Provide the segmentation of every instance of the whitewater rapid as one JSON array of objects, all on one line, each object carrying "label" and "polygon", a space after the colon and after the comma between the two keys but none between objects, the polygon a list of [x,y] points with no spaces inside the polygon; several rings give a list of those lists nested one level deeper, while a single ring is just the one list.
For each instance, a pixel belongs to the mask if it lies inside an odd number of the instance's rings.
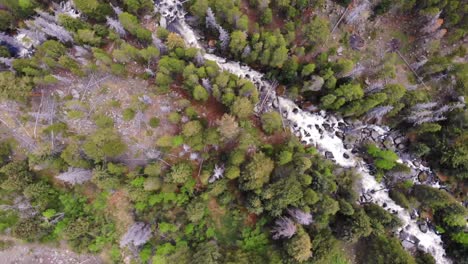
[{"label": "whitewater rapid", "polygon": [[[383,184],[376,181],[360,158],[354,155],[350,149],[346,149],[343,140],[337,136],[337,132],[346,133],[339,125],[346,123],[343,119],[323,111],[319,113],[310,113],[302,110],[291,100],[276,95],[271,83],[266,80],[263,74],[237,62],[229,61],[216,55],[205,53],[203,58],[216,62],[221,69],[252,81],[261,92],[265,89],[271,89],[268,95],[275,99],[272,104],[284,118],[294,134],[298,136],[304,144],[313,145],[321,152],[332,158],[338,165],[348,168],[354,168],[362,175],[361,184],[363,193],[371,197],[371,201],[396,214],[401,219],[402,225],[400,236],[404,240],[417,244],[418,248],[433,255],[437,263],[441,264],[452,263],[449,259],[445,257],[445,250],[440,236],[430,229],[425,233],[420,230],[417,224],[406,210],[397,204],[389,197],[388,190]],[[163,0],[158,3],[156,10],[161,13],[166,21],[172,21],[172,27],[183,37],[187,44],[204,51],[195,32],[185,21],[181,3],[177,0]],[[378,126],[368,125],[381,136],[385,136],[389,130]]]}]

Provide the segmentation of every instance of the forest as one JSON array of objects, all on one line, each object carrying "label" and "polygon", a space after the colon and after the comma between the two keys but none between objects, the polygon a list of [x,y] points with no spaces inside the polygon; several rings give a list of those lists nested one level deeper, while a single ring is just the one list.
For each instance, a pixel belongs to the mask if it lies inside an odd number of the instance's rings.
[{"label": "forest", "polygon": [[[468,169],[468,112],[465,101],[468,95],[468,2],[461,0],[374,0],[195,0],[183,1],[161,0],[0,0],[0,258],[8,263],[32,263],[17,248],[39,246],[62,252],[69,250],[84,259],[57,259],[49,263],[244,263],[393,264],[468,263],[467,193]],[[51,255],[31,250],[37,253],[46,259]]]}]

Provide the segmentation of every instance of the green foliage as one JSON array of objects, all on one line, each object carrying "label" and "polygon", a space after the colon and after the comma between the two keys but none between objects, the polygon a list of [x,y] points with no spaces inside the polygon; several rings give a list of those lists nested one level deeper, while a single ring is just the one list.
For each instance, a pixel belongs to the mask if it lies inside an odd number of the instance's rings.
[{"label": "green foliage", "polygon": [[131,34],[135,36],[140,40],[144,42],[150,42],[152,39],[151,32],[140,25],[136,16],[133,15],[126,12],[122,12],[119,16],[119,20],[124,28]]},{"label": "green foliage", "polygon": [[236,116],[240,119],[245,119],[249,117],[253,114],[253,108],[254,108],[251,102],[245,97],[238,97],[234,102],[231,107],[231,113]]},{"label": "green foliage", "polygon": [[308,24],[304,25],[304,34],[308,40],[317,44],[320,43],[324,42],[328,37],[330,33],[330,28],[328,20],[315,16]]},{"label": "green foliage", "polygon": [[88,44],[92,46],[99,46],[101,43],[101,38],[98,36],[96,36],[94,31],[87,29],[78,29],[76,37],[77,41],[82,44]]},{"label": "green foliage", "polygon": [[263,185],[269,181],[270,175],[273,170],[274,166],[274,162],[269,158],[262,152],[259,152],[254,154],[251,161],[246,165],[245,169],[241,175],[241,185],[244,190],[253,190],[261,188]]},{"label": "green foliage", "polygon": [[399,240],[393,237],[388,238],[383,235],[379,234],[374,234],[368,239],[366,254],[361,258],[362,263],[366,263],[391,264],[412,264],[416,263],[413,257],[406,251],[402,247]]},{"label": "green foliage", "polygon": [[94,117],[95,122],[98,127],[102,129],[109,128],[113,127],[114,126],[114,122],[112,118],[108,116],[104,115],[98,115]]},{"label": "green foliage", "polygon": [[11,72],[0,72],[0,97],[2,98],[16,100],[21,101],[25,101],[29,95],[32,89],[32,83],[30,78],[26,77],[17,77]]},{"label": "green foliage", "polygon": [[131,108],[127,108],[125,109],[124,109],[122,113],[122,117],[124,121],[130,121],[134,118],[136,114],[135,110],[134,110]]},{"label": "green foliage", "polygon": [[158,127],[160,123],[160,119],[156,117],[152,117],[149,121],[149,126],[153,128],[157,128]]},{"label": "green foliage", "polygon": [[203,86],[199,85],[198,85],[194,87],[193,94],[194,99],[200,101],[206,102],[208,100],[209,96],[209,94]]},{"label": "green foliage", "polygon": [[171,182],[181,184],[186,182],[190,179],[192,175],[193,169],[190,163],[186,162],[180,162],[171,167],[171,171],[168,175],[168,180]]},{"label": "green foliage", "polygon": [[185,137],[191,137],[200,134],[203,129],[203,128],[202,124],[198,121],[190,121],[186,123],[183,126],[182,132]]},{"label": "green foliage", "polygon": [[5,141],[0,141],[0,166],[2,166],[6,164],[12,153],[12,150],[11,145],[9,142]]},{"label": "green foliage", "polygon": [[367,153],[374,159],[374,163],[377,169],[382,170],[389,170],[395,167],[398,156],[396,153],[390,150],[383,150],[379,149],[376,145],[372,144],[368,144],[370,145],[367,145]]},{"label": "green foliage", "polygon": [[16,224],[12,230],[12,234],[16,237],[29,241],[33,241],[38,239],[42,237],[44,234],[44,230],[40,224],[40,219],[38,218],[32,217],[34,218],[30,218],[22,219]]},{"label": "green foliage", "polygon": [[287,253],[298,262],[303,262],[307,260],[312,256],[311,251],[312,245],[311,240],[308,234],[301,228],[299,228],[298,232],[294,235],[292,239],[287,241],[286,248]]},{"label": "green foliage", "polygon": [[114,157],[118,156],[122,154],[126,151],[127,147],[118,134],[111,129],[107,128],[105,129],[101,129],[97,131],[86,139],[82,146],[85,154],[92,159],[97,162],[98,162]]},{"label": "green foliage", "polygon": [[129,12],[136,14],[141,12],[145,10],[151,10],[151,9],[153,6],[153,1],[149,0],[123,0],[124,4]]},{"label": "green foliage", "polygon": [[68,164],[73,167],[82,168],[89,168],[91,165],[89,161],[84,158],[84,152],[82,155],[82,152],[77,143],[73,142],[69,143],[66,147],[62,152],[60,157]]},{"label": "green foliage", "polygon": [[1,181],[1,188],[6,190],[15,192],[24,190],[27,186],[33,182],[33,174],[29,170],[28,165],[26,161],[22,161],[18,162],[12,162],[0,168],[0,175],[2,176]]},{"label": "green foliage", "polygon": [[273,112],[268,112],[263,114],[261,117],[262,126],[263,130],[269,134],[272,134],[282,129],[282,121],[281,117],[279,113],[275,111],[271,111]]}]

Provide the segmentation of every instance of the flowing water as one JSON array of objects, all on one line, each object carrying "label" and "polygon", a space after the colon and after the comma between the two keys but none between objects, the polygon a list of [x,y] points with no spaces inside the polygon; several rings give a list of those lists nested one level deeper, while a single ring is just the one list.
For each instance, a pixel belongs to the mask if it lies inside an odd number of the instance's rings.
[{"label": "flowing water", "polygon": [[[239,63],[227,60],[218,56],[204,52],[204,58],[216,62],[220,68],[238,76],[252,81],[260,91],[271,89],[269,96],[275,99],[272,104],[283,116],[295,134],[301,139],[303,143],[315,146],[342,167],[355,168],[361,176],[362,193],[367,195],[371,201],[380,205],[392,213],[397,214],[403,224],[400,233],[400,237],[407,242],[416,244],[418,248],[433,255],[437,263],[452,263],[446,256],[440,236],[430,229],[425,233],[420,230],[416,221],[412,219],[408,211],[398,205],[389,197],[388,190],[383,184],[376,181],[367,168],[362,160],[345,147],[343,140],[337,136],[337,132],[346,133],[343,128],[344,120],[326,112],[312,113],[302,110],[292,101],[283,97],[276,96],[271,83],[267,81],[261,73]],[[157,10],[166,16],[167,21],[173,21],[173,26],[189,45],[204,50],[196,33],[185,21],[184,17],[185,13],[179,1],[175,0],[164,0],[159,2]],[[366,125],[362,127],[368,127],[384,138],[390,129],[372,125]],[[416,166],[411,161],[404,161],[408,166],[422,170],[429,170],[421,165]]]},{"label": "flowing water", "polygon": [[[438,264],[451,263],[445,256],[445,251],[440,236],[430,229],[425,233],[420,230],[417,223],[410,216],[409,212],[398,205],[389,197],[388,190],[383,184],[376,181],[369,171],[365,163],[344,144],[342,137],[337,136],[338,133],[347,134],[346,122],[342,119],[324,111],[313,113],[301,110],[294,102],[284,97],[277,96],[274,91],[272,83],[266,80],[263,74],[237,62],[227,60],[218,56],[204,52],[203,57],[207,60],[214,61],[224,70],[243,78],[251,80],[261,92],[267,91],[268,96],[272,98],[268,103],[279,111],[294,134],[298,136],[304,144],[313,145],[328,157],[332,159],[342,167],[355,168],[361,176],[361,182],[362,192],[367,199],[382,206],[389,211],[398,215],[404,225],[400,231],[400,236],[404,241],[416,244],[418,248],[432,254]],[[178,0],[159,0],[156,6],[156,11],[162,14],[161,24],[170,24],[184,39],[188,45],[204,50],[195,31],[187,24],[184,17],[185,13],[182,6],[182,2]],[[371,125],[363,125],[358,129],[367,128],[371,129],[381,137],[387,136],[389,132],[388,128]],[[430,169],[414,163],[407,159],[399,160],[414,169],[421,171],[430,171]],[[31,47],[25,47],[25,53],[30,51]],[[17,40],[21,40],[21,36],[17,36]],[[439,187],[437,182],[433,187]]]},{"label": "flowing water", "polygon": [[[243,78],[251,80],[261,92],[267,91],[268,96],[274,99],[268,103],[279,111],[293,132],[301,139],[304,144],[313,145],[328,157],[333,159],[336,163],[343,167],[354,168],[360,173],[362,192],[367,199],[382,206],[389,211],[398,215],[404,225],[400,232],[400,237],[407,242],[416,244],[418,248],[432,254],[438,263],[452,263],[446,256],[440,236],[430,230],[425,233],[420,230],[416,221],[412,220],[408,211],[398,205],[389,197],[388,190],[384,185],[376,181],[369,171],[365,163],[350,150],[344,143],[341,137],[337,136],[337,133],[345,134],[347,132],[345,126],[346,122],[340,118],[326,112],[312,113],[302,110],[292,101],[283,97],[276,96],[273,85],[265,79],[263,74],[237,62],[227,60],[221,57],[204,52],[203,57],[208,60],[214,61],[224,70]],[[158,2],[156,9],[162,16],[161,24],[168,24],[179,33],[190,46],[203,50],[196,33],[185,21],[185,12],[179,0],[163,0]],[[389,132],[388,128],[371,125],[364,125],[355,129],[370,128],[381,137],[387,136]],[[417,170],[431,172],[429,168],[415,164],[407,159],[399,161]],[[24,44],[24,53],[28,55],[32,48]],[[18,35],[16,39],[21,42],[22,36]],[[437,182],[433,187],[439,187]]]}]

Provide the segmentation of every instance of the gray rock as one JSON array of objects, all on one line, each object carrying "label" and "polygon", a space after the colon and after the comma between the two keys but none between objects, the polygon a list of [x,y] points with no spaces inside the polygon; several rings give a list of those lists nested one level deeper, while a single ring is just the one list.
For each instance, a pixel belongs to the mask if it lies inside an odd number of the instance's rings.
[{"label": "gray rock", "polygon": [[415,248],[416,246],[415,244],[409,241],[405,240],[403,240],[402,243],[403,248],[406,248],[404,249],[409,250]]},{"label": "gray rock", "polygon": [[395,137],[394,143],[397,145],[402,143],[406,140],[405,139],[404,137],[397,137],[396,139]]},{"label": "gray rock", "polygon": [[414,209],[410,212],[410,216],[412,220],[413,220],[417,219],[419,215],[416,209]]},{"label": "gray rock", "polygon": [[380,135],[379,134],[377,131],[373,130],[372,129],[371,136],[374,140],[378,140]]},{"label": "gray rock", "polygon": [[392,141],[388,139],[386,139],[383,143],[384,147],[388,149],[392,149],[393,151],[394,147],[393,141]]},{"label": "gray rock", "polygon": [[328,159],[334,159],[334,156],[332,152],[328,151],[325,152],[325,157]]},{"label": "gray rock", "polygon": [[418,180],[422,183],[426,182],[428,178],[428,176],[426,172],[423,171],[419,173],[418,176]]},{"label": "gray rock", "polygon": [[339,138],[343,140],[344,138],[344,134],[342,132],[338,131],[334,133],[336,134],[335,135]]},{"label": "gray rock", "polygon": [[401,150],[405,149],[405,145],[403,144],[398,144],[397,148],[400,150]]},{"label": "gray rock", "polygon": [[426,233],[427,233],[428,229],[428,227],[427,222],[422,222],[418,223],[418,226],[421,231],[421,232]]},{"label": "gray rock", "polygon": [[324,83],[324,79],[322,77],[315,75],[314,74],[311,78],[311,80],[307,82],[305,82],[303,89],[302,87],[302,92],[309,91],[320,91]]}]

